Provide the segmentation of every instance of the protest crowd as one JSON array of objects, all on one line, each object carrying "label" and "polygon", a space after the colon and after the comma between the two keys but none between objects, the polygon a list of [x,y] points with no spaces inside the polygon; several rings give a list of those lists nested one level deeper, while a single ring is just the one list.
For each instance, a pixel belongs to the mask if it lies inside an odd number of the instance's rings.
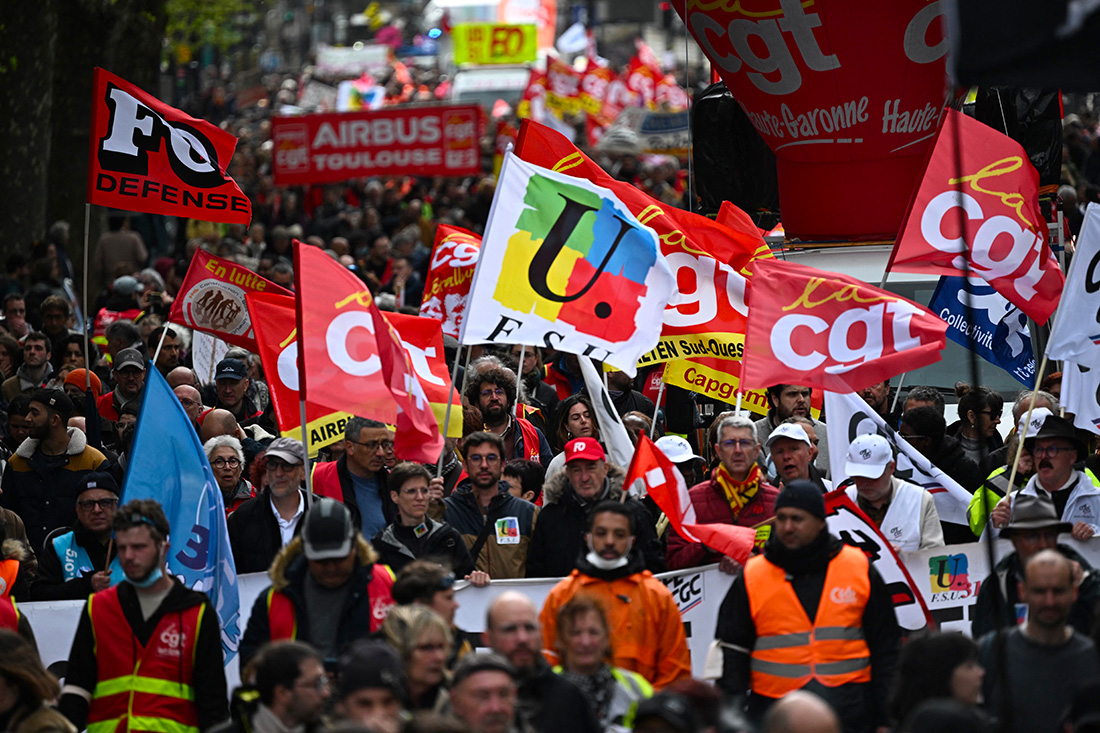
[{"label": "protest crowd", "polygon": [[[295,102],[299,81],[270,77],[266,97],[241,109],[221,85],[186,108],[211,149],[237,146],[218,174],[235,222],[112,207],[88,257],[89,292],[76,297],[69,223],[58,221],[32,250],[8,255],[0,297],[0,730],[309,733],[323,731],[522,733],[572,731],[835,733],[1100,731],[1100,576],[1090,553],[1100,529],[1100,423],[1097,385],[1084,366],[1097,338],[1062,307],[1097,288],[1069,268],[1100,250],[1100,224],[1077,205],[1100,192],[1100,123],[1088,112],[1066,119],[1060,181],[1066,239],[1077,239],[1077,254],[1059,262],[1042,236],[1019,277],[1003,265],[987,282],[1022,319],[1053,328],[1043,348],[1058,368],[1031,370],[1012,394],[975,383],[968,363],[953,364],[954,393],[904,376],[940,359],[949,327],[934,311],[844,274],[824,272],[777,257],[749,216],[732,206],[711,219],[693,213],[690,179],[677,158],[598,148],[581,113],[549,127],[526,120],[493,174],[495,141],[475,135],[473,171],[460,175],[370,175],[321,183],[276,185],[272,109]],[[974,596],[966,616],[939,616],[911,574],[912,562],[983,555],[992,543],[986,577],[958,571],[938,591]],[[674,578],[721,577],[712,637],[699,638]],[[440,78],[401,65],[378,82],[395,106],[436,101]],[[40,602],[81,604],[74,630],[33,624]],[[163,122],[190,118],[113,77],[109,83]],[[67,660],[45,667],[37,650],[53,635],[73,638]],[[852,330],[822,333],[853,321],[889,336],[858,352]],[[941,124],[960,139],[975,134],[973,117],[945,108]],[[484,598],[483,628],[461,629],[458,604]],[[265,575],[249,609],[237,595],[237,575]],[[709,319],[686,323],[705,308],[703,288],[716,291]],[[916,260],[898,243],[891,267]],[[692,256],[692,277],[667,263]],[[740,386],[720,394],[722,374]]]}]

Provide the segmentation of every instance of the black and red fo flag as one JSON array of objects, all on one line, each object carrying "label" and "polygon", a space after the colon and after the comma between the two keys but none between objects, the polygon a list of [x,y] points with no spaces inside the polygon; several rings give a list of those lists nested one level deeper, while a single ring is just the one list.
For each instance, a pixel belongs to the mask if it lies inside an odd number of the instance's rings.
[{"label": "black and red fo flag", "polygon": [[95,68],[87,198],[89,203],[129,211],[179,216],[215,222],[250,224],[251,202],[226,172],[237,142],[234,136],[207,122],[195,119],[161,102],[137,87],[100,68]]}]

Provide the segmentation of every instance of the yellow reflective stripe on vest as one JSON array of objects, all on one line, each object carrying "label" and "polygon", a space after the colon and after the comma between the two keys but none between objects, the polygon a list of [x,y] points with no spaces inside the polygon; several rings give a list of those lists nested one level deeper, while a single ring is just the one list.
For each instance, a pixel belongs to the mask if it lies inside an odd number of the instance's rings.
[{"label": "yellow reflective stripe on vest", "polygon": [[757,639],[754,646],[755,650],[769,650],[805,646],[813,640],[822,641],[849,640],[859,641],[865,639],[861,628],[841,627],[818,627],[811,632],[799,632],[761,637]]},{"label": "yellow reflective stripe on vest", "polygon": [[114,678],[97,683],[93,692],[93,698],[100,698],[112,695],[136,692],[158,695],[191,701],[195,700],[194,689],[189,685],[183,685],[177,682],[134,675]]},{"label": "yellow reflective stripe on vest", "polygon": [[[184,725],[172,719],[141,716],[132,716],[127,718],[128,724],[126,730],[133,730],[152,731],[156,733],[201,733],[198,727]],[[122,718],[94,722],[87,726],[87,733],[115,733]]]},{"label": "yellow reflective stripe on vest", "polygon": [[870,668],[870,656],[833,662],[821,663],[816,665],[790,664],[751,658],[751,670],[756,673],[761,673],[783,678],[792,679],[815,675],[824,676],[847,674],[858,672]]}]

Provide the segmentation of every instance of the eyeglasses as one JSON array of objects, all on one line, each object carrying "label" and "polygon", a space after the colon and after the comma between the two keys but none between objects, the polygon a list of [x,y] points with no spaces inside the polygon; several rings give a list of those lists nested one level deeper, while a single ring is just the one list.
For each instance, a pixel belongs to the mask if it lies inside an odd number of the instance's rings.
[{"label": "eyeglasses", "polygon": [[1000,411],[984,410],[979,410],[978,414],[988,415],[992,419],[1000,419],[1002,414]]},{"label": "eyeglasses", "polygon": [[726,450],[735,449],[741,451],[747,451],[755,447],[755,442],[747,439],[740,439],[738,440],[730,439],[728,440],[720,441],[719,445]]},{"label": "eyeglasses", "polygon": [[275,457],[267,459],[266,469],[272,471],[281,470],[285,472],[289,472],[299,467],[301,464],[291,464]]},{"label": "eyeglasses", "polygon": [[1065,445],[1034,446],[1031,453],[1034,458],[1055,457],[1060,453],[1077,450],[1074,447]]},{"label": "eyeglasses", "polygon": [[376,451],[380,448],[382,448],[386,451],[392,451],[394,446],[394,441],[390,440],[375,440],[363,442],[349,439],[348,440],[353,443],[364,447],[369,451]]},{"label": "eyeglasses", "polygon": [[480,465],[481,463],[492,464],[497,464],[500,460],[500,455],[493,453],[484,455],[478,454],[472,454],[467,456],[467,460],[474,465]]},{"label": "eyeglasses", "polygon": [[402,489],[401,494],[405,496],[426,496],[430,494],[430,489],[427,487],[423,487],[421,488],[416,488]]},{"label": "eyeglasses", "polygon": [[80,500],[76,502],[76,506],[81,509],[87,511],[97,507],[105,511],[110,509],[118,504],[119,499],[112,497],[95,500]]},{"label": "eyeglasses", "polygon": [[330,682],[327,675],[321,675],[310,681],[299,682],[298,685],[307,688],[311,688],[319,692],[326,690],[330,687]]},{"label": "eyeglasses", "polygon": [[503,389],[498,388],[494,389],[485,389],[480,392],[481,397],[486,398],[495,396],[499,398],[504,396],[507,394]]},{"label": "eyeglasses", "polygon": [[184,398],[179,398],[180,404],[186,408],[195,406],[201,403],[196,401]]},{"label": "eyeglasses", "polygon": [[[241,465],[241,461],[235,457],[226,458],[222,457],[214,460],[211,465],[216,468],[223,468],[227,466],[235,469]],[[271,465],[270,460],[268,465]]]}]

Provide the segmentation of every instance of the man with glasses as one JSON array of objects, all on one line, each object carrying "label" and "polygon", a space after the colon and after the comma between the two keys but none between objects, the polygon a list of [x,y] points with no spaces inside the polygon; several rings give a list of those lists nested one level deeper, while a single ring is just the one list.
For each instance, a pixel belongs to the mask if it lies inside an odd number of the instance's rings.
[{"label": "man with glasses", "polygon": [[371,543],[379,554],[380,561],[389,566],[394,573],[398,573],[408,564],[418,559],[427,558],[446,565],[461,577],[473,572],[473,562],[460,533],[447,523],[434,521],[427,514],[430,496],[431,475],[423,465],[410,462],[401,462],[396,465],[389,475],[390,495],[397,508],[397,519],[373,536]]},{"label": "man with glasses", "polygon": [[1028,561],[1041,550],[1055,550],[1074,563],[1078,596],[1070,614],[1069,623],[1077,629],[1087,630],[1093,627],[1096,611],[1100,604],[1100,578],[1093,567],[1082,556],[1069,546],[1058,542],[1059,535],[1070,532],[1072,527],[1069,523],[1060,521],[1051,498],[1045,494],[1039,495],[1020,495],[1013,501],[1011,522],[999,535],[1012,543],[1013,550],[998,562],[993,571],[981,585],[976,604],[972,613],[972,637],[976,639],[991,631],[1016,625],[1027,619],[1026,606],[1020,599],[1019,584]]},{"label": "man with glasses", "polygon": [[497,434],[478,431],[465,438],[465,467],[468,478],[459,483],[452,494],[444,499],[444,520],[461,533],[477,569],[486,572],[493,579],[524,578],[528,551],[538,511],[534,505],[512,495],[501,481],[504,462],[504,442]]},{"label": "man with glasses", "polygon": [[397,518],[397,509],[389,491],[387,459],[393,452],[393,435],[383,422],[354,416],[345,425],[345,454],[335,461],[314,464],[312,477],[314,493],[343,502],[348,508],[364,537],[373,537]]},{"label": "man with glasses", "polygon": [[515,408],[517,393],[515,374],[499,366],[487,365],[476,370],[467,384],[465,395],[469,404],[477,406],[481,412],[486,431],[497,435],[502,439],[504,447],[502,453],[505,462],[515,459],[525,459],[539,462],[546,468],[552,459],[552,451],[543,431],[524,418],[517,417]]},{"label": "man with glasses", "polygon": [[86,599],[90,594],[103,590],[121,581],[124,576],[111,538],[112,524],[119,501],[120,488],[112,475],[104,472],[90,472],[83,477],[84,490],[76,498],[76,520],[70,528],[58,528],[48,535],[39,555],[38,576],[32,590],[32,598],[37,601]]},{"label": "man with glasses", "polygon": [[1100,532],[1100,490],[1085,472],[1075,469],[1074,463],[1088,455],[1085,446],[1070,422],[1055,415],[1047,415],[1035,436],[1025,438],[1024,446],[1031,453],[1036,472],[1020,491],[1001,500],[991,514],[995,528],[1007,528],[1012,511],[1013,496],[1042,495],[1051,497],[1058,517],[1072,526],[1071,536],[1082,542]]},{"label": "man with glasses", "polygon": [[281,549],[300,533],[300,521],[309,503],[309,497],[300,487],[304,474],[304,449],[300,441],[284,437],[273,440],[264,455],[265,486],[259,495],[242,503],[228,518],[228,532],[238,573],[262,572],[267,570]]},{"label": "man with glasses", "polygon": [[[741,416],[732,415],[719,422],[714,449],[721,462],[708,479],[691,488],[689,494],[696,518],[696,524],[721,523],[750,527],[754,527],[774,517],[774,503],[779,491],[768,483],[757,462],[759,448],[755,435],[755,427],[753,421]],[[670,529],[667,550],[667,563],[670,570],[700,566],[719,561],[721,570],[731,573],[738,572],[739,564],[731,558],[721,555],[702,544],[686,540]]]},{"label": "man with glasses", "polygon": [[312,733],[325,730],[322,717],[331,693],[329,679],[320,654],[307,644],[290,641],[272,643],[263,648],[257,656],[254,671],[254,686],[258,699],[246,704],[240,716],[213,729],[212,733]]}]

